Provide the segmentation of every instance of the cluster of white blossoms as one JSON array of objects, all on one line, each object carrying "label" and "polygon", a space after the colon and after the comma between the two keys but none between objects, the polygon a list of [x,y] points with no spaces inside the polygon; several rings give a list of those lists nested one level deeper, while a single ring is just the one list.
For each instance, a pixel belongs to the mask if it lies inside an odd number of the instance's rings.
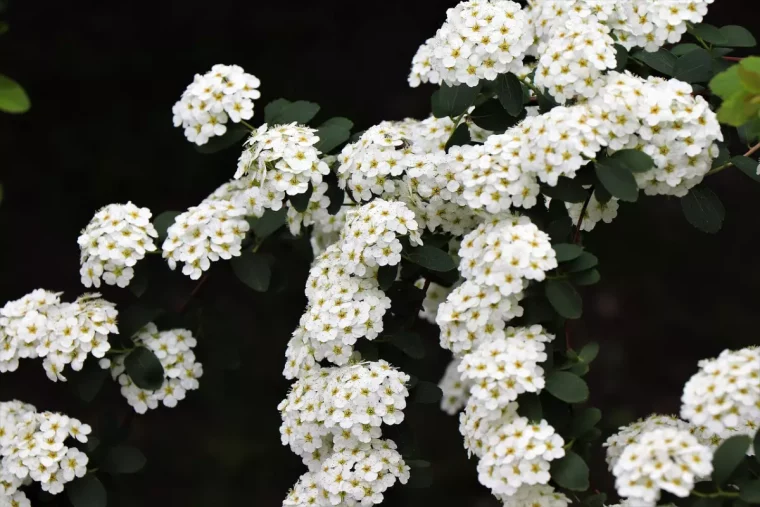
[{"label": "cluster of white blossoms", "polygon": [[523,507],[527,506],[534,507],[565,507],[571,503],[569,498],[565,495],[556,491],[550,486],[542,484],[522,486],[514,495],[495,495],[504,503],[504,507]]},{"label": "cluster of white blossoms", "polygon": [[164,378],[162,386],[154,391],[144,390],[137,386],[125,371],[124,360],[128,354],[121,354],[115,357],[101,361],[101,367],[110,369],[113,379],[118,381],[121,386],[121,393],[137,413],[143,414],[149,409],[155,409],[161,401],[165,407],[175,407],[179,401],[186,397],[186,393],[199,388],[199,379],[203,374],[202,364],[197,361],[193,349],[198,343],[189,330],[181,329],[174,329],[167,331],[159,331],[154,323],[149,323],[132,338],[135,347],[144,347],[151,351],[159,360],[163,368]]},{"label": "cluster of white blossoms", "polygon": [[366,202],[377,196],[396,193],[397,181],[411,164],[409,145],[410,134],[402,122],[383,122],[366,130],[356,142],[345,146],[338,158],[340,163],[338,170],[341,188],[347,189],[352,199],[358,202]]},{"label": "cluster of white blossoms", "polygon": [[[741,434],[753,436],[758,430],[760,423],[760,348],[751,347],[735,351],[725,350],[716,358],[699,361],[699,370],[685,385],[682,400],[681,417],[696,426],[703,427],[705,435],[709,437],[715,436],[724,439]],[[755,454],[751,445],[748,454]]]},{"label": "cluster of white blossoms", "polygon": [[452,86],[462,84],[475,87],[480,80],[494,81],[499,74],[510,72],[518,73],[523,70],[523,60],[533,42],[534,34],[528,14],[515,2],[508,0],[473,0],[459,3],[456,7],[447,10],[447,19],[434,36],[426,41],[418,50],[413,59],[409,83],[413,88],[424,82],[440,83],[444,82]]},{"label": "cluster of white blossoms", "polygon": [[21,358],[43,358],[43,367],[51,381],[66,380],[62,372],[68,364],[74,371],[80,371],[89,355],[102,359],[110,347],[108,335],[118,333],[116,322],[118,313],[113,304],[100,298],[99,294],[85,294],[72,303],[62,302],[59,293],[38,289],[18,300],[7,302],[0,310],[0,372],[15,371]]},{"label": "cluster of white blossoms", "polygon": [[82,284],[87,287],[100,287],[102,279],[107,285],[117,285],[122,288],[127,286],[134,275],[133,268],[137,262],[145,257],[146,253],[155,251],[156,247],[153,241],[158,235],[150,220],[152,214],[148,208],[140,208],[129,202],[125,204],[110,204],[99,210],[78,238],[81,251],[80,260],[81,267],[80,272]]},{"label": "cluster of white blossoms", "polygon": [[171,269],[175,269],[178,263],[183,263],[182,273],[193,279],[199,279],[204,271],[208,270],[212,262],[222,259],[228,260],[241,255],[241,245],[249,228],[249,224],[244,218],[247,214],[245,207],[237,205],[228,200],[219,200],[211,197],[177,216],[174,223],[167,229],[167,237],[162,245],[163,255]]},{"label": "cluster of white blossoms", "polygon": [[639,435],[635,442],[626,446],[612,471],[616,478],[616,487],[620,495],[642,506],[655,506],[662,490],[669,492],[680,497],[688,497],[696,481],[709,476],[712,472],[712,452],[687,430],[681,430],[673,428],[662,428],[647,431]]},{"label": "cluster of white blossoms", "polygon": [[584,213],[581,225],[581,230],[586,231],[592,231],[598,222],[610,223],[616,217],[619,206],[618,199],[613,197],[608,201],[603,203],[598,200],[595,192],[589,200],[584,210],[584,203],[565,203],[567,210],[573,224],[578,224],[582,210]]},{"label": "cluster of white blossoms", "polygon": [[254,76],[245,72],[240,66],[217,64],[204,75],[196,74],[193,83],[189,85],[172,109],[174,126],[183,128],[186,138],[198,145],[206,144],[210,138],[223,135],[227,130],[226,125],[229,119],[235,124],[253,117],[254,101],[260,97],[259,87],[261,82]]},{"label": "cluster of white blossoms", "polygon": [[25,494],[20,488],[37,482],[43,491],[56,495],[62,492],[66,483],[82,477],[87,473],[88,456],[71,444],[73,440],[86,444],[91,427],[74,418],[62,414],[47,412],[38,413],[33,405],[15,401],[0,402],[0,505],[7,505],[13,507],[27,507],[31,505]]}]

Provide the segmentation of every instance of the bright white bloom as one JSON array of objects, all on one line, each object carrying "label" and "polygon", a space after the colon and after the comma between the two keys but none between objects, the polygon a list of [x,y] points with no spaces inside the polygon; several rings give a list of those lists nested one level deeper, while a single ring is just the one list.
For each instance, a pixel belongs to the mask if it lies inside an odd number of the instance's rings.
[{"label": "bright white bloom", "polygon": [[63,414],[47,412],[38,413],[34,406],[17,401],[0,402],[0,488],[0,505],[8,505],[14,507],[30,505],[24,493],[17,489],[34,481],[39,483],[42,490],[55,496],[63,491],[65,483],[84,476],[87,472],[88,456],[71,445],[71,439],[86,443],[92,427]]},{"label": "bright white bloom", "polygon": [[636,46],[641,47],[648,51],[655,51],[667,43],[673,44],[679,42],[682,36],[686,32],[688,23],[699,24],[707,13],[707,6],[715,0],[693,0],[685,1],[653,2],[645,0],[637,0],[629,2],[619,2],[618,7],[622,21],[616,25],[614,32],[620,44],[629,49]]},{"label": "bright white bloom", "polygon": [[473,454],[479,458],[492,448],[491,438],[499,429],[514,422],[518,418],[517,409],[518,405],[515,401],[495,410],[488,409],[477,399],[470,397],[466,402],[464,411],[460,415],[460,432],[464,438],[464,446],[469,455]]},{"label": "bright white bloom", "polygon": [[227,130],[226,124],[230,119],[234,124],[253,117],[254,100],[260,97],[259,87],[261,83],[254,75],[248,74],[239,66],[216,64],[204,75],[196,74],[193,83],[184,91],[181,99],[172,108],[174,127],[183,127],[186,138],[198,145],[206,144],[211,137],[223,135]]},{"label": "bright white bloom", "polygon": [[481,80],[493,81],[498,75],[509,72],[520,73],[523,68],[523,60],[533,41],[534,33],[527,13],[515,2],[507,0],[464,1],[447,11],[447,19],[435,35],[419,48],[413,59],[409,83],[413,88],[424,82],[439,83],[443,81],[451,86],[462,84],[475,87]]},{"label": "bright white bloom", "polygon": [[[760,348],[750,347],[736,351],[725,350],[716,358],[699,361],[700,370],[685,384],[682,400],[681,416],[696,426],[704,427],[708,437],[716,436],[723,439],[742,434],[752,436],[757,432],[760,421]],[[751,446],[747,454],[755,453]]]},{"label": "bright white bloom", "polygon": [[85,294],[72,303],[61,302],[58,294],[38,289],[18,300],[9,302],[0,310],[0,372],[16,370],[20,358],[44,358],[43,366],[51,381],[66,380],[62,373],[67,364],[76,371],[81,370],[88,355],[101,359],[110,348],[107,336],[118,333],[116,322],[118,313],[113,304],[100,298],[100,294]]},{"label": "bright white bloom", "polygon": [[462,374],[458,370],[462,359],[455,358],[448,365],[443,376],[438,384],[442,391],[441,409],[449,415],[454,415],[460,411],[465,405],[470,395],[470,388],[474,382],[462,378]]},{"label": "bright white bloom", "polygon": [[125,371],[124,360],[127,354],[117,356],[109,363],[101,363],[103,367],[110,367],[112,377],[120,383],[122,394],[137,413],[143,414],[149,409],[155,409],[161,401],[165,407],[175,407],[179,401],[185,398],[187,392],[198,389],[199,385],[198,379],[204,374],[201,363],[197,361],[193,350],[197,343],[190,330],[176,329],[159,332],[155,324],[149,323],[132,338],[135,345],[147,348],[159,359],[163,368],[164,378],[162,386],[153,392],[138,387]]},{"label": "bright white bloom", "polygon": [[616,478],[616,487],[619,494],[642,506],[648,505],[655,506],[662,490],[667,491],[679,497],[687,497],[694,486],[695,481],[709,476],[712,472],[712,453],[709,448],[699,443],[696,437],[687,431],[673,428],[663,428],[648,431],[639,435],[634,443],[627,445],[612,471]]},{"label": "bright white bloom", "polygon": [[[619,206],[618,199],[613,197],[607,203],[602,203],[597,200],[596,192],[594,193],[588,203],[586,207],[583,220],[581,226],[581,230],[586,231],[592,231],[598,222],[611,223],[616,216]],[[583,207],[583,203],[565,203],[572,223],[577,224]]]},{"label": "bright white bloom", "polygon": [[151,213],[148,208],[139,208],[130,202],[126,204],[111,204],[99,210],[78,238],[81,251],[80,260],[81,267],[80,271],[82,284],[88,287],[100,287],[101,279],[110,285],[117,285],[122,288],[128,285],[133,276],[133,268],[137,262],[145,257],[146,253],[155,251],[156,247],[152,239],[159,236],[150,221]]},{"label": "bright white bloom", "polygon": [[556,491],[550,485],[539,484],[537,485],[523,485],[512,495],[496,495],[504,503],[504,507],[567,507],[571,503],[569,498],[562,493]]},{"label": "bright white bloom", "polygon": [[243,218],[247,213],[245,208],[234,204],[228,200],[218,200],[209,198],[176,217],[175,223],[168,228],[167,237],[162,246],[163,254],[171,269],[175,269],[178,263],[183,263],[182,273],[198,280],[203,272],[209,269],[211,263],[221,259],[227,260],[241,255],[241,244],[249,228],[249,223]]},{"label": "bright white bloom", "polygon": [[300,212],[290,205],[288,207],[286,219],[291,234],[295,236],[301,232],[301,228],[310,226],[318,223],[321,224],[327,223],[333,215],[329,215],[328,208],[331,203],[330,199],[326,194],[328,187],[327,183],[323,182],[314,186],[313,191],[309,198],[308,205],[304,211]]}]

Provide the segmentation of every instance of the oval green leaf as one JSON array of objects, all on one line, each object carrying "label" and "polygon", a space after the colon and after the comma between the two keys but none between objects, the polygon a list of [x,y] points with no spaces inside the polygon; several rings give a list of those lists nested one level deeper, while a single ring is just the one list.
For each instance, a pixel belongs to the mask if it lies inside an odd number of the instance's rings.
[{"label": "oval green leaf", "polygon": [[712,234],[717,232],[721,229],[725,215],[725,209],[719,198],[706,186],[700,185],[690,190],[688,194],[681,199],[681,204],[682,210],[688,222],[701,231]]},{"label": "oval green leaf", "polygon": [[720,486],[726,483],[732,474],[744,459],[751,442],[750,437],[743,435],[739,435],[727,439],[717,448],[713,456],[713,469],[712,478],[716,485]]},{"label": "oval green leaf", "polygon": [[568,451],[564,457],[551,463],[551,467],[550,471],[552,479],[561,487],[574,491],[586,491],[589,487],[589,468],[583,459],[573,451]]},{"label": "oval green leaf", "polygon": [[432,271],[441,272],[446,272],[455,269],[457,265],[448,253],[438,248],[427,245],[423,245],[418,247],[413,248],[408,251],[407,256],[408,260],[420,266]]},{"label": "oval green leaf", "polygon": [[115,475],[120,474],[129,474],[139,472],[145,465],[147,460],[142,452],[138,449],[134,447],[126,445],[119,445],[110,449],[102,463],[101,468],[108,473]]},{"label": "oval green leaf", "polygon": [[162,387],[164,379],[164,369],[159,359],[147,348],[140,346],[132,350],[126,357],[124,361],[125,368],[127,373],[133,382],[141,389],[154,391]]},{"label": "oval green leaf", "polygon": [[232,268],[238,279],[257,292],[267,292],[271,281],[271,259],[264,255],[251,252],[244,252],[241,256],[233,258],[231,262]]},{"label": "oval green leaf", "polygon": [[579,257],[583,252],[583,248],[577,245],[569,243],[560,243],[560,244],[551,245],[556,254],[556,258],[558,262],[567,262],[575,259]]},{"label": "oval green leaf", "polygon": [[631,171],[607,159],[599,162],[595,166],[595,170],[597,177],[606,190],[613,196],[621,200],[631,202],[635,202],[638,197],[638,185]]},{"label": "oval green leaf", "polygon": [[582,299],[571,283],[565,280],[554,279],[547,282],[545,288],[545,294],[552,306],[559,315],[568,319],[578,319],[582,314]]},{"label": "oval green leaf", "polygon": [[8,113],[17,114],[24,113],[30,109],[31,104],[28,96],[19,83],[4,75],[0,74],[0,110]]},{"label": "oval green leaf", "polygon": [[587,400],[589,395],[589,390],[585,381],[578,376],[572,373],[563,371],[554,371],[547,376],[545,389],[556,398],[567,403],[579,403]]}]

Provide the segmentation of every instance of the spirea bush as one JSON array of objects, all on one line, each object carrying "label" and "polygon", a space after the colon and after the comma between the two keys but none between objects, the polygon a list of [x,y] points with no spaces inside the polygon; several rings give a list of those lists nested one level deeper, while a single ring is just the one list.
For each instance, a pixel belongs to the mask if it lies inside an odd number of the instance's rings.
[{"label": "spirea bush", "polygon": [[[459,422],[459,436],[480,481],[504,506],[624,505],[642,507],[664,504],[707,506],[760,504],[760,350],[755,343],[700,361],[683,389],[680,414],[653,414],[603,438],[598,425],[610,407],[589,407],[586,377],[600,347],[594,342],[575,350],[569,322],[583,316],[582,288],[599,282],[605,263],[584,247],[584,231],[600,235],[618,213],[633,213],[638,197],[658,195],[679,199],[686,220],[705,233],[718,232],[726,212],[709,185],[709,175],[734,168],[760,181],[754,153],[760,149],[760,59],[727,56],[736,48],[754,47],[756,41],[745,28],[704,24],[710,0],[533,0],[524,5],[508,0],[471,0],[448,10],[441,28],[421,45],[411,61],[410,86],[431,85],[431,117],[389,119],[358,133],[343,116],[314,122],[320,106],[308,101],[279,99],[254,108],[262,83],[237,65],[218,65],[195,77],[173,108],[174,122],[202,154],[230,148],[240,151],[238,166],[228,168],[230,180],[184,211],[149,210],[132,203],[112,203],[97,211],[78,239],[83,287],[133,291],[133,305],[120,309],[97,294],[86,294],[69,304],[51,290],[35,289],[0,308],[0,372],[39,359],[52,382],[92,364],[78,386],[83,398],[92,400],[108,376],[137,414],[174,407],[205,385],[196,351],[220,346],[197,329],[161,326],[162,315],[182,312],[219,263],[228,262],[241,283],[258,292],[274,291],[279,267],[261,247],[297,235],[308,236],[314,256],[303,290],[307,301],[283,358],[283,372],[292,384],[279,406],[281,442],[303,460],[303,474],[283,496],[285,506],[369,506],[383,502],[385,492],[426,476],[438,466],[403,450],[392,437],[406,431],[404,412],[409,403],[433,403]],[[106,497],[98,475],[136,472],[145,461],[139,450],[118,444],[97,451],[80,446],[92,428],[66,415],[42,412],[20,401],[0,402],[0,505],[31,505],[25,493],[32,482],[53,496],[66,489],[74,507],[102,507]],[[416,379],[381,357],[388,346],[424,362],[424,348],[413,328],[418,318],[437,326],[440,344],[453,358],[439,379]],[[179,303],[157,304],[161,283],[148,287],[151,272],[139,268],[152,253],[193,280],[194,288]],[[605,458],[616,489],[604,492],[592,487],[588,464],[596,456]]]}]

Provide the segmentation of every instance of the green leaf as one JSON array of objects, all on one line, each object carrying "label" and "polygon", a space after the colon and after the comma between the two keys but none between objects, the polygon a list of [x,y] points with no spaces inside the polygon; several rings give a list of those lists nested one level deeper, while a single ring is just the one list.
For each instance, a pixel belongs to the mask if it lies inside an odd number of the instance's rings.
[{"label": "green leaf", "polygon": [[531,423],[539,423],[543,418],[543,412],[541,402],[539,396],[534,393],[524,393],[519,395],[518,400],[518,406],[517,410],[519,415],[522,417],[526,417]]},{"label": "green leaf", "polygon": [[326,125],[322,124],[317,130],[317,134],[319,137],[319,141],[313,146],[319,151],[326,154],[330,152],[345,142],[350,138],[350,130],[338,125]]},{"label": "green leaf", "polygon": [[715,450],[712,463],[713,467],[712,478],[716,485],[721,486],[726,483],[736,469],[744,459],[747,451],[751,442],[750,437],[743,435],[738,435],[727,439]]},{"label": "green leaf", "polygon": [[629,55],[626,48],[619,44],[613,44],[616,52],[616,65],[615,70],[619,72],[623,72],[628,64]]},{"label": "green leaf", "polygon": [[405,460],[406,464],[411,468],[413,469],[418,468],[428,468],[431,466],[430,462],[429,462],[425,460]]},{"label": "green leaf", "polygon": [[84,402],[89,403],[93,401],[99,392],[105,379],[108,375],[108,371],[100,368],[94,368],[90,370],[86,368],[84,372],[77,377],[77,390],[80,397]]},{"label": "green leaf", "polygon": [[590,363],[597,357],[599,350],[599,344],[595,342],[590,342],[584,346],[581,350],[578,355],[579,359],[586,363]]},{"label": "green leaf", "polygon": [[673,76],[675,70],[675,66],[678,58],[665,49],[660,49],[655,52],[650,52],[642,50],[638,51],[632,55],[634,59],[638,60],[655,70],[667,76]]},{"label": "green leaf", "polygon": [[618,165],[608,159],[604,159],[595,164],[595,170],[597,177],[601,183],[610,194],[621,200],[631,202],[635,202],[638,197],[638,185],[631,171],[620,165]]},{"label": "green leaf", "polygon": [[554,199],[558,199],[565,202],[572,203],[584,203],[588,196],[588,192],[583,188],[581,184],[569,178],[563,176],[558,179],[556,186],[541,185],[541,191],[542,193]]},{"label": "green leaf", "polygon": [[73,507],[106,507],[107,503],[107,496],[105,488],[98,478],[91,473],[80,479],[76,479],[66,486],[65,490],[69,500]]},{"label": "green leaf", "polygon": [[601,277],[599,271],[595,269],[590,269],[580,272],[571,274],[570,281],[574,284],[578,286],[584,286],[593,285],[599,282]]},{"label": "green leaf", "polygon": [[706,23],[700,23],[693,26],[689,31],[691,33],[707,42],[718,45],[725,45],[728,41],[721,31],[721,30],[714,26]]},{"label": "green leaf", "polygon": [[552,461],[550,471],[552,479],[560,486],[569,490],[576,491],[586,491],[589,487],[589,470],[587,464],[579,455],[572,451],[567,451],[564,457],[558,460]]},{"label": "green leaf", "polygon": [[760,110],[760,104],[755,102],[756,96],[749,92],[739,92],[726,99],[721,105],[717,113],[717,117],[720,122],[726,124],[736,127],[739,127],[751,120]]},{"label": "green leaf", "polygon": [[398,272],[398,266],[385,265],[378,268],[377,278],[380,290],[386,291],[389,289],[396,279]]},{"label": "green leaf", "polygon": [[273,102],[278,104],[270,109],[268,107],[274,103],[269,103],[265,109],[265,121],[269,124],[286,124],[294,122],[304,125],[308,123],[320,110],[320,106],[315,103],[301,100],[293,102],[278,102],[285,99],[279,99]]},{"label": "green leaf", "polygon": [[712,163],[711,168],[712,169],[719,167],[729,162],[730,154],[727,147],[725,143],[721,142],[717,143],[718,149],[718,157],[714,158]]},{"label": "green leaf", "polygon": [[163,309],[148,305],[139,301],[123,310],[119,315],[118,327],[121,335],[127,338],[130,338],[147,324],[151,322],[163,314]]},{"label": "green leaf", "polygon": [[599,493],[585,498],[581,504],[584,507],[604,507],[607,497],[606,493]]},{"label": "green leaf", "polygon": [[485,102],[476,108],[469,115],[469,119],[476,125],[481,128],[494,132],[501,133],[513,126],[522,118],[522,115],[515,117],[510,116],[502,106],[498,99],[492,99]]},{"label": "green leaf", "polygon": [[740,498],[744,501],[753,504],[760,504],[760,480],[756,479],[741,484],[740,491]]},{"label": "green leaf", "polygon": [[683,43],[677,45],[670,49],[670,51],[674,56],[679,57],[701,47],[696,44],[692,43]]},{"label": "green leaf", "polygon": [[309,201],[313,192],[313,186],[310,182],[306,191],[300,194],[288,196],[288,200],[293,207],[297,212],[302,213],[306,211],[309,205]]},{"label": "green leaf", "polygon": [[433,475],[432,468],[426,467],[428,468],[417,468],[411,472],[409,480],[405,486],[414,489],[426,489],[431,487],[433,483]]},{"label": "green leaf", "polygon": [[153,224],[158,234],[158,243],[162,243],[167,237],[167,231],[170,226],[174,224],[176,217],[182,212],[176,211],[166,211],[153,218]]},{"label": "green leaf", "polygon": [[758,161],[754,159],[748,157],[742,156],[739,156],[731,158],[730,162],[739,169],[745,174],[754,180],[760,182],[760,175],[758,175]]},{"label": "green leaf", "polygon": [[481,84],[471,87],[466,85],[452,86],[442,83],[440,87],[432,96],[432,110],[433,114],[436,118],[451,117],[457,117],[464,113],[474,102],[481,89]]},{"label": "green leaf", "polygon": [[127,373],[136,386],[142,389],[154,391],[158,389],[163,385],[164,377],[164,370],[160,360],[156,357],[152,351],[142,346],[138,346],[131,351],[126,357],[124,361],[125,368]]},{"label": "green leaf", "polygon": [[271,281],[271,264],[273,263],[270,257],[261,254],[250,252],[244,252],[241,256],[233,258],[231,262],[232,268],[237,278],[249,287],[258,292],[267,292]]},{"label": "green leaf", "polygon": [[510,116],[518,116],[524,109],[522,85],[518,77],[511,73],[500,74],[495,81],[496,93],[499,101]]},{"label": "green leaf", "polygon": [[425,355],[425,348],[422,340],[419,334],[411,331],[400,331],[388,337],[388,341],[397,348],[413,359],[422,359]]},{"label": "green leaf", "polygon": [[721,229],[725,215],[725,209],[719,198],[705,185],[700,185],[691,189],[688,194],[681,199],[681,204],[682,210],[688,222],[701,231],[708,233],[716,233]]},{"label": "green leaf", "polygon": [[654,167],[654,161],[649,155],[639,150],[633,149],[624,149],[616,152],[604,159],[605,163],[613,165],[617,165],[623,167],[631,172],[638,173],[642,173],[647,171]]},{"label": "green leaf", "polygon": [[419,380],[413,390],[412,401],[419,403],[423,403],[427,404],[438,403],[442,397],[442,392],[437,384],[427,381]]},{"label": "green leaf", "polygon": [[285,225],[285,220],[287,211],[284,207],[276,211],[270,210],[266,210],[263,216],[254,221],[251,226],[256,237],[262,240],[275,232],[281,227]]},{"label": "green leaf", "polygon": [[583,252],[583,254],[573,261],[564,266],[563,265],[563,269],[569,273],[574,273],[588,270],[598,265],[598,259],[595,255],[588,252]]},{"label": "green leaf", "polygon": [[612,195],[601,185],[596,185],[594,188],[594,195],[598,202],[602,204],[606,204],[612,199]]},{"label": "green leaf", "polygon": [[346,130],[350,130],[354,127],[354,123],[350,119],[343,117],[333,117],[323,122],[320,128],[325,127],[340,127]]},{"label": "green leaf", "polygon": [[559,315],[565,318],[572,319],[580,318],[582,314],[582,299],[571,283],[565,280],[554,279],[546,281],[545,290],[545,294],[552,306]]},{"label": "green leaf", "polygon": [[241,141],[248,135],[250,134],[250,130],[246,126],[231,124],[223,135],[211,137],[208,142],[200,146],[196,145],[195,149],[198,153],[205,154],[213,154],[236,145],[242,145]]},{"label": "green leaf", "polygon": [[575,259],[579,257],[583,252],[583,248],[577,245],[568,243],[560,243],[560,244],[551,245],[556,254],[556,258],[558,262],[567,262]]},{"label": "green leaf", "polygon": [[570,436],[576,438],[582,436],[596,426],[600,422],[602,415],[601,410],[591,407],[581,409],[573,419],[571,426]]},{"label": "green leaf", "polygon": [[742,26],[732,25],[728,25],[720,28],[719,30],[726,42],[717,45],[729,47],[754,47],[758,44],[751,32]]},{"label": "green leaf", "polygon": [[0,74],[0,110],[8,113],[17,114],[24,113],[29,110],[31,106],[29,98],[21,85],[7,76]]},{"label": "green leaf", "polygon": [[689,83],[707,82],[712,76],[712,58],[708,51],[699,48],[678,58],[675,63],[673,71],[673,77],[682,81]]},{"label": "green leaf", "polygon": [[468,144],[471,142],[470,134],[468,126],[465,123],[461,123],[456,129],[449,138],[445,146],[445,150],[448,151],[451,147],[456,146],[460,146]]},{"label": "green leaf", "polygon": [[589,390],[585,381],[578,376],[572,373],[563,371],[553,371],[547,376],[545,389],[552,395],[558,399],[567,403],[578,403],[586,401],[589,395]]},{"label": "green leaf", "polygon": [[411,248],[407,253],[408,260],[416,264],[432,271],[441,272],[451,271],[457,267],[456,263],[448,253],[438,248],[427,245]]},{"label": "green leaf", "polygon": [[738,67],[738,75],[741,83],[744,88],[754,94],[760,93],[760,73],[754,72],[747,69],[744,66],[740,65]]},{"label": "green leaf", "polygon": [[108,453],[101,464],[101,469],[112,475],[125,474],[131,474],[140,471],[145,465],[147,460],[141,451],[134,447],[126,445],[119,445],[109,449]]}]

